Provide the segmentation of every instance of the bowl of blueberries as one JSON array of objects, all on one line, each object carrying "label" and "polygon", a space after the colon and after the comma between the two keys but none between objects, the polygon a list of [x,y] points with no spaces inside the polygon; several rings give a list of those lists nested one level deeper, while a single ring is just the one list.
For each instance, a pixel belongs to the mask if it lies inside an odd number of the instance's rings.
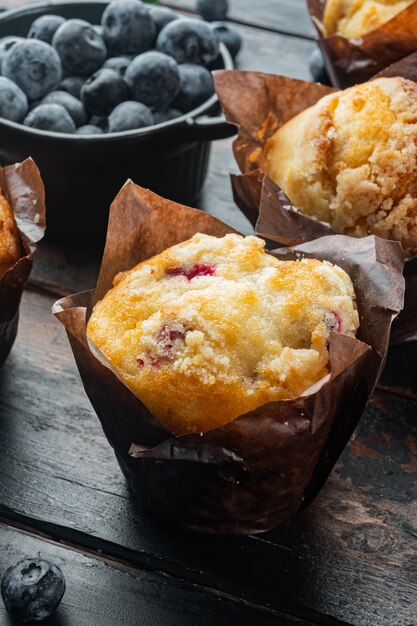
[{"label": "bowl of blueberries", "polygon": [[[0,160],[2,165],[21,161],[30,155],[36,161],[45,183],[49,240],[78,245],[104,242],[109,206],[118,191],[128,178],[174,201],[192,205],[197,199],[206,177],[211,141],[233,135],[234,130],[220,113],[211,72],[216,69],[233,69],[232,56],[222,41],[222,34],[229,35],[227,27],[217,26],[197,18],[183,17],[173,10],[136,0],[87,1],[73,2],[54,0],[5,12],[0,15]],[[232,55],[239,49],[232,42]]]}]

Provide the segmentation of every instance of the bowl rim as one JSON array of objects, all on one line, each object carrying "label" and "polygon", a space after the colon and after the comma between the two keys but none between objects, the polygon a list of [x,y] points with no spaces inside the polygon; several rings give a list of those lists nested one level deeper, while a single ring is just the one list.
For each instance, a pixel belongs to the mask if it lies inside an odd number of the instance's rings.
[{"label": "bowl rim", "polygon": [[[72,133],[62,133],[37,129],[25,126],[21,123],[14,122],[0,117],[0,129],[4,127],[15,130],[22,134],[47,139],[74,142],[100,142],[119,139],[130,139],[157,134],[164,130],[174,128],[180,130],[181,127],[186,128],[194,125],[194,121],[210,111],[219,101],[216,92],[211,97],[199,106],[175,119],[139,129],[110,133],[83,135]],[[108,6],[109,0],[87,0],[82,1],[70,0],[49,0],[45,2],[35,2],[18,7],[9,9],[0,14],[0,24],[26,14],[30,14],[40,9],[51,9],[64,6],[85,7],[89,5]],[[233,59],[225,45],[220,41],[219,49],[224,65],[224,69],[234,69]],[[5,37],[14,35],[4,35]]]}]

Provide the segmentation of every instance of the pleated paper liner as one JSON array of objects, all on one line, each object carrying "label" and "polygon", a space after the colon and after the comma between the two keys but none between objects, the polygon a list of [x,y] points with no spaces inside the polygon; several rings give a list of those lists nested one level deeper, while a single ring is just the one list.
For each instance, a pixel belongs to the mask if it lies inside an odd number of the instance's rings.
[{"label": "pleated paper liner", "polygon": [[399,13],[393,18],[378,28],[359,38],[351,39],[336,35],[326,36],[322,23],[326,0],[307,0],[308,8],[317,32],[318,42],[324,57],[327,69],[333,84],[342,88],[366,81],[389,65],[417,51],[417,1]]},{"label": "pleated paper liner", "polygon": [[[277,75],[233,70],[215,72],[216,89],[227,120],[238,127],[238,135],[233,144],[234,155],[240,169],[245,174],[259,169],[261,153],[266,143],[275,132],[288,121],[326,95],[335,91],[330,87]],[[287,238],[284,232],[276,233],[275,240],[285,245],[290,245],[310,240],[334,232],[329,226],[298,212],[279,189],[276,193],[277,199],[277,206],[290,207],[290,212],[280,212],[280,222],[274,224],[275,230],[288,228],[288,222],[297,223],[297,232],[291,230]],[[408,259],[405,265],[406,287],[406,300],[404,310],[396,322],[392,338],[393,342],[404,341],[414,337],[417,332],[417,262]],[[245,185],[246,193],[241,189],[236,189],[238,182],[234,180],[235,201],[254,226],[258,218],[261,183],[260,187],[254,183],[257,173],[251,184]],[[417,53],[383,70],[376,77],[402,76],[411,80],[417,79]],[[279,196],[280,191],[285,199],[280,203]]]},{"label": "pleated paper liner", "polygon": [[328,260],[341,266],[350,274],[355,288],[361,324],[357,338],[332,333],[329,342],[331,373],[295,400],[271,402],[239,417],[225,426],[203,433],[175,436],[164,427],[103,362],[99,361],[90,349],[86,337],[86,326],[92,307],[110,288],[115,275],[200,232],[220,237],[232,231],[229,227],[205,213],[176,204],[128,182],[112,204],[106,246],[96,291],[82,293],[57,301],[53,311],[66,328],[84,386],[133,493],[146,509],[173,524],[197,531],[218,534],[245,534],[267,531],[293,515],[312,500],[319,491],[360,419],[384,362],[392,321],[401,309],[403,300],[402,253],[399,244],[370,237],[359,240],[341,236],[326,237],[301,246],[274,251],[276,258],[297,259],[305,256]]},{"label": "pleated paper liner", "polygon": [[24,162],[0,168],[0,185],[14,213],[21,239],[21,258],[0,277],[0,367],[3,365],[13,345],[17,331],[20,301],[23,290],[29,276],[32,266],[32,259],[37,243],[43,236],[45,228],[45,196],[43,183],[38,169],[32,159],[28,159]]}]

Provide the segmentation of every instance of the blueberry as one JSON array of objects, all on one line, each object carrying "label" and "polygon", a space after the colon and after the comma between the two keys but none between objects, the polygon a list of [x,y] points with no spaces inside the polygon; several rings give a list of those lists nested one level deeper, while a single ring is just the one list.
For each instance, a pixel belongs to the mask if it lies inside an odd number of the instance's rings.
[{"label": "blueberry", "polygon": [[227,15],[229,7],[229,3],[228,0],[197,0],[197,12],[206,20],[211,22],[214,21],[223,21],[227,19]]},{"label": "blueberry", "polygon": [[87,121],[87,117],[82,102],[70,94],[65,91],[53,91],[46,95],[42,100],[42,104],[57,104],[63,106],[68,112],[73,120],[76,127],[84,125]]},{"label": "blueberry", "polygon": [[106,68],[102,68],[88,78],[81,90],[81,98],[86,110],[92,114],[101,115],[107,115],[119,104],[128,99],[129,95],[127,86],[122,77],[116,71]]},{"label": "blueberry", "polygon": [[137,129],[153,125],[153,117],[150,109],[146,105],[132,101],[126,101],[116,107],[109,116],[109,132],[118,132]]},{"label": "blueberry", "polygon": [[88,125],[92,125],[98,127],[104,131],[106,131],[108,127],[108,116],[92,115],[88,123]]},{"label": "blueberry", "polygon": [[179,14],[168,8],[157,6],[153,6],[148,8],[156,27],[156,36],[160,33],[163,28],[169,23],[179,18]]},{"label": "blueberry", "polygon": [[93,25],[93,27],[96,33],[102,37],[104,37],[104,30],[102,26],[100,25]]},{"label": "blueberry", "polygon": [[24,120],[24,125],[41,130],[51,131],[61,133],[74,133],[75,129],[75,125],[67,110],[63,106],[56,104],[40,104],[31,111]]},{"label": "blueberry", "polygon": [[153,116],[154,120],[154,124],[158,124],[173,120],[183,115],[181,111],[174,109],[166,109],[168,110],[158,111],[154,112]]},{"label": "blueberry", "polygon": [[17,43],[26,40],[22,37],[14,36],[7,36],[0,39],[0,71],[1,69],[3,60],[8,50]]},{"label": "blueberry", "polygon": [[85,77],[75,76],[69,76],[62,80],[59,86],[59,90],[65,91],[74,96],[75,98],[80,99],[81,89],[85,81]]},{"label": "blueberry", "polygon": [[310,72],[315,82],[319,82],[325,85],[331,85],[331,82],[327,72],[321,52],[319,48],[316,48],[311,55],[309,61],[309,66]]},{"label": "blueberry", "polygon": [[102,37],[94,30],[93,26],[84,20],[76,19],[70,19],[60,26],[53,37],[52,44],[60,56],[63,68],[68,74],[72,75],[89,76],[99,68],[103,63],[107,55],[107,51],[105,43]]},{"label": "blueberry", "polygon": [[118,57],[112,57],[106,60],[102,67],[105,68],[111,69],[117,72],[123,77],[131,60],[128,56],[120,56]]},{"label": "blueberry", "polygon": [[197,19],[180,18],[168,24],[161,32],[158,37],[156,45],[156,49],[171,56],[179,63],[193,63],[207,65],[218,56],[219,50],[219,42],[218,38],[209,25]]},{"label": "blueberry", "polygon": [[214,83],[211,73],[205,68],[197,65],[189,64],[184,64],[179,66],[181,81],[181,90],[178,96],[174,102],[174,107],[185,113],[190,111],[202,104],[212,96],[214,92]]},{"label": "blueberry", "polygon": [[156,27],[151,17],[149,9],[139,0],[112,0],[104,11],[102,18],[102,24],[104,31],[104,37],[112,51],[119,54],[139,54],[149,49],[154,41],[156,34]]},{"label": "blueberry", "polygon": [[213,22],[211,26],[213,30],[217,35],[219,39],[227,48],[233,59],[236,57],[241,48],[242,43],[242,39],[238,31],[227,23],[225,22]]},{"label": "blueberry", "polygon": [[45,560],[35,559],[26,559],[7,569],[1,582],[1,593],[6,609],[11,616],[23,622],[44,620],[53,614],[59,605],[65,592],[65,578],[59,567]]},{"label": "blueberry", "polygon": [[2,66],[2,74],[14,81],[26,94],[29,100],[35,100],[42,97],[50,91],[56,89],[61,80],[62,72],[61,63],[57,53],[48,43],[34,39],[28,39],[17,43],[10,48],[6,54]]},{"label": "blueberry", "polygon": [[91,124],[86,124],[76,129],[75,134],[82,135],[88,135],[103,134],[103,129]]},{"label": "blueberry", "polygon": [[11,80],[5,77],[0,77],[0,117],[9,120],[21,123],[28,112],[28,102],[25,93]]},{"label": "blueberry", "polygon": [[171,57],[165,54],[155,51],[151,51],[136,57],[129,65],[126,71],[124,79],[130,89],[133,99],[146,105],[154,109],[163,109],[169,106],[178,94],[180,90],[180,76],[178,66],[175,60]]},{"label": "blueberry", "polygon": [[65,18],[57,15],[43,15],[35,20],[30,27],[27,38],[32,38],[44,41],[45,42],[51,44],[53,36],[58,28],[65,22]]}]

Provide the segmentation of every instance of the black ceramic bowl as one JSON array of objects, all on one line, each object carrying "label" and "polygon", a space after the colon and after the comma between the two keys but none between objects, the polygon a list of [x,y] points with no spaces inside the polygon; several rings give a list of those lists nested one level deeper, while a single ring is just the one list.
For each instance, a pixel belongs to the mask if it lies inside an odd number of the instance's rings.
[{"label": "black ceramic bowl", "polygon": [[[46,188],[47,218],[47,239],[73,245],[102,244],[106,233],[109,205],[121,187],[128,178],[162,196],[184,204],[194,204],[206,177],[211,141],[233,135],[234,128],[226,123],[223,117],[213,117],[219,110],[217,98],[214,94],[210,99],[198,108],[175,120],[147,128],[108,135],[89,136],[67,135],[32,129],[4,120],[0,120],[0,161],[2,165],[23,161],[28,155],[34,158],[41,172]],[[0,16],[0,37],[11,35],[26,36],[32,22],[41,15],[52,13],[68,18],[77,17],[98,25],[107,2],[100,0],[85,2],[68,2],[56,0],[4,12]],[[222,46],[218,61],[212,69],[233,68],[233,62],[226,48]]]}]

